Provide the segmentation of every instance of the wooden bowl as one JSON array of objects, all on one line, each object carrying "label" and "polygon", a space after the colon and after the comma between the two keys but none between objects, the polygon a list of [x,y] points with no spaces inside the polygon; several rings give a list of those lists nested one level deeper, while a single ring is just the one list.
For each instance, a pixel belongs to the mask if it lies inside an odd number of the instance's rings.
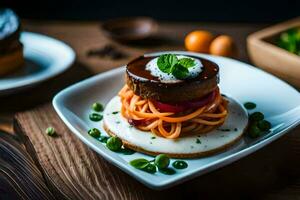
[{"label": "wooden bowl", "polygon": [[109,20],[104,22],[101,26],[102,29],[105,34],[111,38],[118,41],[124,42],[128,42],[146,39],[152,35],[156,32],[158,26],[156,22],[152,19],[147,17],[137,17],[133,18],[121,18]]},{"label": "wooden bowl", "polygon": [[252,62],[259,67],[281,78],[286,81],[300,89],[300,56],[289,52],[286,50],[276,46],[275,42],[278,37],[280,33],[294,27],[300,27],[300,17],[299,17],[267,28],[249,35],[247,39],[247,47],[249,56]]}]

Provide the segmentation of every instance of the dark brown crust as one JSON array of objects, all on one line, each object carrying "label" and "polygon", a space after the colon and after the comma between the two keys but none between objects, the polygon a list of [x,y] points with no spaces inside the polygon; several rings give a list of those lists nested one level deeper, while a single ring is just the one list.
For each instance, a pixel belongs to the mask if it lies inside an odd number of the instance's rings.
[{"label": "dark brown crust", "polygon": [[23,50],[23,46],[21,45],[13,51],[7,54],[1,55],[0,58],[0,76],[5,75],[6,75],[13,72],[23,66],[24,62]]},{"label": "dark brown crust", "polygon": [[[155,156],[163,153],[164,154],[168,155],[171,158],[194,158],[203,157],[218,153],[226,150],[240,140],[244,133],[247,127],[243,130],[243,132],[239,137],[227,144],[215,149],[208,151],[199,153],[181,154],[175,154],[163,152],[154,152],[148,151],[142,148],[132,144],[125,140],[121,138],[123,143],[125,147],[129,148],[135,151],[143,153],[148,155]],[[115,132],[114,134],[103,122],[103,126],[107,133],[111,136],[116,136]]]},{"label": "dark brown crust", "polygon": [[129,87],[133,90],[136,95],[140,96],[145,99],[153,99],[161,102],[172,103],[188,101],[192,100],[199,99],[204,96],[216,89],[217,85],[219,81],[219,70],[218,65],[212,62],[205,59],[199,58],[204,65],[203,70],[196,78],[188,80],[181,80],[174,82],[162,82],[156,79],[150,79],[148,74],[141,76],[137,75],[133,70],[135,62],[141,62],[140,59],[145,59],[149,60],[150,59],[145,57],[141,57],[132,61],[127,65],[126,76],[126,82]]}]

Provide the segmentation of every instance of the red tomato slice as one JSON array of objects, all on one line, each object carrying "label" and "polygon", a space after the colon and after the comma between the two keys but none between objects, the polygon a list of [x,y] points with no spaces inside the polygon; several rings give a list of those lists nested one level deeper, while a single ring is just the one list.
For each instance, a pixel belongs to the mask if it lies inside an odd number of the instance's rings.
[{"label": "red tomato slice", "polygon": [[216,95],[216,91],[213,91],[204,97],[198,100],[197,100],[182,102],[174,104],[169,104],[156,101],[152,101],[156,108],[163,112],[171,112],[176,113],[185,111],[189,109],[193,109],[201,107],[213,101]]}]

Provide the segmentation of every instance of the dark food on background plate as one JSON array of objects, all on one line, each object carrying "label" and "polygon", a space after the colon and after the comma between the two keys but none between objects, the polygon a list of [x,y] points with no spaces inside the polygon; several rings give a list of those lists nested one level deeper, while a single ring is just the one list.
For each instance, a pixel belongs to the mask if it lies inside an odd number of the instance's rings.
[{"label": "dark food on background plate", "polygon": [[107,57],[108,57],[114,60],[125,58],[128,56],[127,54],[120,50],[116,46],[108,44],[103,47],[102,48],[89,50],[87,53],[87,56]]},{"label": "dark food on background plate", "polygon": [[290,52],[296,54],[300,56],[300,27],[296,27],[298,28],[293,28],[283,32],[280,35],[277,42],[277,45],[282,48],[285,49]]},{"label": "dark food on background plate", "polygon": [[19,41],[21,28],[20,23],[18,17],[12,10],[8,9],[0,9],[0,76],[8,74],[20,68],[24,63],[23,50],[23,46],[21,42]]}]

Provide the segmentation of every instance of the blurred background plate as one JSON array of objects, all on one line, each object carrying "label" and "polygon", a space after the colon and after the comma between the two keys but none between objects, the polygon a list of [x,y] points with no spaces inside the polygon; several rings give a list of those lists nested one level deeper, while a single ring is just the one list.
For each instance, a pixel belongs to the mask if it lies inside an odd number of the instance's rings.
[{"label": "blurred background plate", "polygon": [[5,95],[15,93],[21,90],[29,87],[53,77],[63,72],[71,66],[75,59],[75,53],[71,47],[60,41],[46,36],[34,33],[26,32],[21,33],[21,42],[23,43],[24,47],[25,67],[17,71],[13,74],[6,76],[0,78],[0,95]]}]

